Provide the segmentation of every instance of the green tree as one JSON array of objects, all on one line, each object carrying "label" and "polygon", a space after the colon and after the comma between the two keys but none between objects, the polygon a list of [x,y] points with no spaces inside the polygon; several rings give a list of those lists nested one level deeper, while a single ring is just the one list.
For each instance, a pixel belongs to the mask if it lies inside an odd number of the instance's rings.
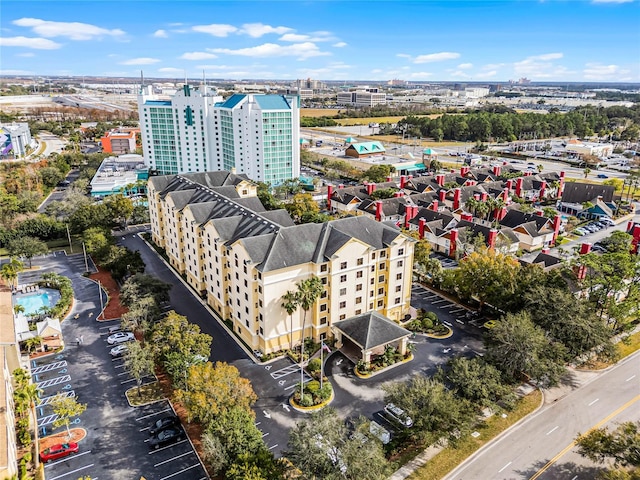
[{"label": "green tree", "polygon": [[459,268],[454,272],[455,287],[460,296],[464,299],[476,298],[480,303],[481,307],[487,302],[497,307],[510,295],[515,291],[520,267],[519,262],[512,257],[498,252],[493,249],[484,248],[479,251],[475,251],[460,261]]},{"label": "green tree", "polygon": [[110,246],[113,242],[113,238],[109,232],[100,227],[92,227],[83,232],[82,237],[87,253],[97,258],[95,259],[103,259],[107,252]]},{"label": "green tree", "polygon": [[125,330],[140,331],[144,340],[145,336],[152,321],[160,315],[160,310],[152,296],[148,296],[141,299],[128,309],[130,310],[123,314],[121,318],[122,325]]},{"label": "green tree", "polygon": [[494,409],[500,408],[499,406],[510,408],[515,404],[516,398],[512,388],[503,382],[500,371],[492,365],[479,358],[470,359],[463,357],[457,357],[448,362],[446,371],[440,369],[435,377],[444,383],[448,379],[456,393],[476,405],[481,409],[487,407]]},{"label": "green tree", "polygon": [[124,362],[125,370],[136,380],[137,386],[138,396],[141,396],[141,391],[142,381],[144,377],[153,373],[154,365],[153,354],[150,347],[144,347],[139,343],[135,341],[127,343],[128,349],[124,357]]},{"label": "green tree", "polygon": [[178,314],[172,310],[167,316],[155,324],[151,333],[150,341],[153,346],[157,356],[164,362],[170,352],[180,352],[186,355],[208,358],[211,348],[212,338],[209,334],[201,333],[199,326],[189,322],[186,317]]},{"label": "green tree", "polygon": [[282,302],[281,306],[287,313],[290,317],[290,340],[289,347],[292,351],[293,347],[293,315],[298,308],[299,307],[298,296],[297,292],[287,291],[282,298]]},{"label": "green tree", "polygon": [[296,222],[300,222],[305,215],[314,215],[319,213],[319,206],[313,199],[312,195],[308,193],[298,193],[293,196],[292,200],[284,205],[285,208],[289,214],[293,217]]},{"label": "green tree", "polygon": [[40,168],[39,173],[41,178],[44,185],[48,187],[54,187],[61,181],[66,177],[61,171],[54,167],[45,167],[41,169]]},{"label": "green tree", "polygon": [[361,178],[368,180],[372,182],[377,183],[385,182],[387,178],[391,175],[392,171],[392,165],[374,165],[367,170],[363,173]]},{"label": "green tree", "polygon": [[47,244],[36,238],[25,236],[23,237],[18,237],[9,241],[7,247],[10,255],[13,256],[24,257],[28,259],[30,269],[32,266],[32,258],[37,255],[48,253],[48,249]]},{"label": "green tree", "polygon": [[0,277],[7,282],[10,286],[12,290],[16,287],[19,273],[24,270],[24,266],[22,262],[12,256],[8,262],[3,264],[0,270]]},{"label": "green tree", "polygon": [[640,467],[640,422],[626,422],[618,425],[616,429],[611,432],[604,428],[595,429],[586,434],[577,436],[576,440],[579,454],[596,463],[602,464],[609,459],[617,467]]},{"label": "green tree", "polygon": [[508,314],[489,332],[486,343],[487,347],[486,360],[500,370],[509,381],[518,381],[523,375],[527,375],[533,380],[544,386],[550,386],[555,385],[564,371],[563,359],[566,353],[563,345],[553,341],[545,334],[544,330],[534,324],[531,320],[529,313],[522,312],[517,314]]},{"label": "green tree", "polygon": [[114,224],[125,225],[133,212],[134,207],[133,206],[132,200],[120,194],[108,196],[104,203],[109,212],[109,216],[112,220]]},{"label": "green tree", "polygon": [[468,401],[457,397],[439,381],[420,375],[416,375],[408,382],[400,382],[384,385],[385,401],[393,403],[401,408],[413,419],[414,425],[408,432],[429,444],[437,442],[444,437],[451,442],[455,443],[460,434],[467,430],[470,422],[473,418],[473,411]]},{"label": "green tree", "polygon": [[71,434],[69,426],[71,418],[81,415],[86,410],[87,405],[78,402],[76,397],[62,397],[58,396],[53,398],[50,404],[52,406],[53,412],[57,415],[57,419],[53,423],[54,429],[64,425],[67,430],[68,440],[71,440]]},{"label": "green tree", "polygon": [[249,381],[241,377],[237,368],[220,361],[214,365],[209,362],[189,366],[187,378],[187,389],[176,391],[176,397],[183,403],[188,414],[189,419],[199,421],[207,428],[211,425],[219,415],[233,408],[238,408],[249,411],[251,406],[257,399]]},{"label": "green tree", "polygon": [[257,194],[258,198],[267,210],[275,210],[281,208],[281,204],[280,203],[271,192],[271,188],[269,184],[262,182],[257,182]]},{"label": "green tree", "polygon": [[302,339],[301,344],[300,367],[301,371],[300,388],[300,398],[304,399],[304,345],[306,321],[307,313],[313,306],[324,290],[324,286],[320,278],[315,276],[312,276],[296,283],[297,289],[298,305],[304,310],[301,335]]},{"label": "green tree", "polygon": [[121,290],[120,298],[123,304],[128,307],[132,306],[143,298],[149,296],[153,298],[156,304],[160,304],[169,301],[169,292],[172,286],[150,275],[139,273],[127,279]]}]

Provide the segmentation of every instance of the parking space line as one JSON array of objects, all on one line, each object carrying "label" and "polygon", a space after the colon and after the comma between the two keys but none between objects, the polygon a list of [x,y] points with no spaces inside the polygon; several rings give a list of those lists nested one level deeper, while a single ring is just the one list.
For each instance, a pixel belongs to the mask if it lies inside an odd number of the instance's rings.
[{"label": "parking space line", "polygon": [[172,447],[176,445],[179,445],[188,441],[186,439],[175,443],[171,445],[168,445],[164,447],[148,452],[149,455],[160,452],[167,449]]},{"label": "parking space line", "polygon": [[278,379],[284,376],[286,376],[300,371],[300,367],[297,365],[291,365],[270,373],[273,379]]},{"label": "parking space line", "polygon": [[89,468],[94,466],[93,462],[92,464],[87,465],[65,473],[49,479],[47,480],[56,480],[75,473],[82,470]]},{"label": "parking space line", "polygon": [[269,450],[271,450],[275,449],[278,445],[279,444],[276,444],[274,445],[270,447],[269,446]]},{"label": "parking space line", "polygon": [[171,410],[170,408],[167,408],[158,412],[139,417],[135,419],[137,421],[154,416]]},{"label": "parking space line", "polygon": [[60,417],[56,414],[52,414],[40,418],[38,419],[37,424],[38,427],[42,427],[50,424],[54,422]]},{"label": "parking space line", "polygon": [[46,405],[47,405],[57,398],[71,397],[75,397],[75,391],[73,390],[69,390],[71,391],[62,392],[55,395],[50,396],[46,397],[40,399],[40,402],[35,406],[38,407]]},{"label": "parking space line", "polygon": [[[69,458],[67,457],[56,462],[44,464],[44,468],[48,468],[59,464],[69,460]],[[91,449],[77,454],[74,454],[72,458],[77,458],[84,455],[91,453]]]},{"label": "parking space line", "polygon": [[67,382],[71,380],[71,377],[68,375],[65,375],[58,377],[40,382],[36,383],[36,386],[40,389],[46,388],[52,386],[57,385],[61,383]]},{"label": "parking space line", "polygon": [[430,302],[433,304],[437,304],[442,303],[448,301],[444,299],[441,299],[436,301]]},{"label": "parking space line", "polygon": [[68,366],[67,361],[58,361],[60,362],[56,362],[36,367],[31,370],[32,375],[39,374],[48,371],[61,368],[66,367]]},{"label": "parking space line", "polygon": [[169,459],[161,462],[154,465],[154,467],[158,467],[159,466],[170,462],[177,459],[193,453],[193,451],[191,450],[187,452]]},{"label": "parking space line", "polygon": [[171,478],[184,472],[200,466],[200,463],[187,467],[179,471],[167,476],[161,478],[160,480],[165,480]]}]

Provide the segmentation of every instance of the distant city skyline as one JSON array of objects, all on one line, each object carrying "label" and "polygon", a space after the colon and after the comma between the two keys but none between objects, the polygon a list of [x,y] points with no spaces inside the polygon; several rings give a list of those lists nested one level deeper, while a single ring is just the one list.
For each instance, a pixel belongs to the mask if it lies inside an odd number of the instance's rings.
[{"label": "distant city skyline", "polygon": [[588,0],[404,1],[314,1],[230,2],[208,1],[58,1],[2,0],[0,23],[0,75],[136,77],[144,70],[145,77],[164,78],[206,78],[284,80],[308,78],[323,80],[419,81],[502,82],[526,77],[535,82],[640,82],[640,0]]}]

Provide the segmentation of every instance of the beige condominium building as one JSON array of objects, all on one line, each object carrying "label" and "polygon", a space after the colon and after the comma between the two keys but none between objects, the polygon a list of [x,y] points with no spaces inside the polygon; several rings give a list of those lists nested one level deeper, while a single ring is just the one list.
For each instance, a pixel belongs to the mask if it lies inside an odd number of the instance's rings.
[{"label": "beige condominium building", "polygon": [[296,291],[296,283],[312,276],[320,277],[325,291],[308,313],[303,334],[317,341],[333,336],[332,323],[374,310],[394,321],[403,320],[409,311],[414,242],[395,228],[363,216],[339,219],[320,224],[295,225],[285,210],[266,211],[256,195],[256,185],[245,176],[223,171],[152,177],[148,180],[148,192],[153,241],[165,250],[171,264],[206,301],[221,318],[232,321],[234,331],[252,348],[267,353],[287,348],[298,343],[302,337],[304,312],[300,309],[291,316],[282,308],[283,296],[287,291]]}]

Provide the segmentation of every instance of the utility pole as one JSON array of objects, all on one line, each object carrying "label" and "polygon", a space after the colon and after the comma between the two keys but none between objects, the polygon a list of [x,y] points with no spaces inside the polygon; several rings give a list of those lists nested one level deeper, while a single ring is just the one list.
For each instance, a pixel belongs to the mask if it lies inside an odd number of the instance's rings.
[{"label": "utility pole", "polygon": [[73,251],[71,238],[70,234],[69,227],[70,226],[66,225],[66,229],[69,243],[70,253],[73,254]]},{"label": "utility pole", "polygon": [[84,256],[85,264],[85,270],[88,274],[89,271],[88,266],[88,264],[86,249],[85,244],[86,243],[82,242]]}]

